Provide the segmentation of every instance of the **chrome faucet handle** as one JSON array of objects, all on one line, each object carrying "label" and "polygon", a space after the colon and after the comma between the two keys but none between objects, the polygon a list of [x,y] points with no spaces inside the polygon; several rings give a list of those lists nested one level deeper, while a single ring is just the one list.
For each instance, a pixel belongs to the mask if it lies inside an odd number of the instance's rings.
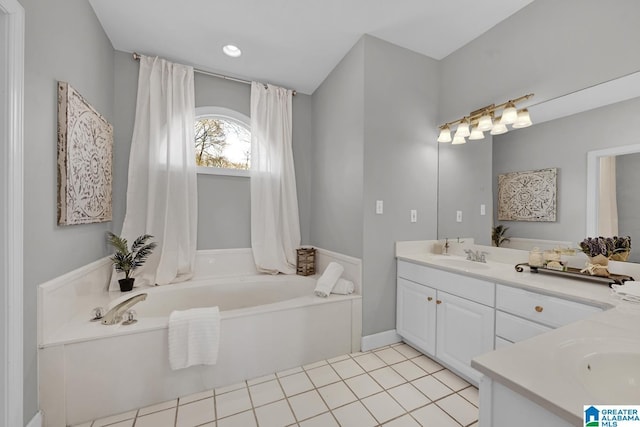
[{"label": "chrome faucet handle", "polygon": [[483,263],[486,263],[486,255],[487,255],[490,253],[486,251],[482,251],[481,253],[480,251],[479,261]]},{"label": "chrome faucet handle", "polygon": [[472,250],[468,249],[465,249],[464,251],[467,255],[466,261],[467,260],[468,260],[472,261],[473,259],[474,254]]}]

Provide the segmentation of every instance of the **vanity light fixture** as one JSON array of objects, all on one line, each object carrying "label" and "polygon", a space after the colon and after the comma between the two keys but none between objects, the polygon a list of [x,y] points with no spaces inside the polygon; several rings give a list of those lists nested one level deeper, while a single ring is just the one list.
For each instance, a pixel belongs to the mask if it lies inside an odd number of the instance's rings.
[{"label": "vanity light fixture", "polygon": [[469,140],[477,140],[484,139],[485,137],[483,132],[479,129],[479,125],[472,127],[471,133],[469,137]]},{"label": "vanity light fixture", "polygon": [[458,126],[455,135],[455,137],[461,137],[465,138],[469,136],[470,136],[470,132],[469,128],[470,124],[468,120],[464,119]]},{"label": "vanity light fixture", "polygon": [[[532,122],[528,111],[526,108],[518,110],[516,105],[521,102],[533,97],[534,94],[528,94],[517,98],[510,100],[498,105],[492,104],[471,112],[468,116],[465,116],[457,120],[446,123],[440,126],[440,132],[437,141],[442,143],[465,144],[467,136],[471,140],[475,140],[484,139],[484,131],[490,131],[490,135],[497,135],[505,133],[509,131],[508,125],[515,129],[531,126]],[[452,126],[457,125],[453,139],[451,135]],[[497,111],[501,112],[500,117],[495,117]]]},{"label": "vanity light fixture", "polygon": [[222,51],[223,49],[223,53],[230,57],[236,58],[240,56],[241,56],[242,52],[237,46],[230,44],[226,44],[228,45],[223,46]]},{"label": "vanity light fixture", "polygon": [[455,135],[452,142],[452,145],[464,144],[467,142],[465,138],[461,136]]},{"label": "vanity light fixture", "polygon": [[499,135],[508,132],[508,129],[505,124],[500,123],[496,123],[493,127],[490,132],[491,135]]},{"label": "vanity light fixture", "polygon": [[512,127],[517,129],[522,128],[524,128],[532,125],[532,122],[527,108],[518,111],[517,118]]},{"label": "vanity light fixture", "polygon": [[484,111],[480,117],[478,121],[477,129],[482,132],[490,130],[493,126],[493,118],[492,120],[493,113],[492,113],[488,111]]},{"label": "vanity light fixture", "polygon": [[447,124],[440,129],[440,133],[438,137],[437,141],[443,143],[447,143],[452,141],[450,128]]},{"label": "vanity light fixture", "polygon": [[518,113],[513,102],[509,102],[503,111],[502,116],[500,122],[500,124],[507,125],[515,123]]}]

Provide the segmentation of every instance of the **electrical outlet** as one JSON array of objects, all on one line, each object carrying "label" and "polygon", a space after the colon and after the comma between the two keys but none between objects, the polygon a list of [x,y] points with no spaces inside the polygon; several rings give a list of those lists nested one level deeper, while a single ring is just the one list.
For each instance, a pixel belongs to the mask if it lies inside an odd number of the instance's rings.
[{"label": "electrical outlet", "polygon": [[383,214],[383,201],[381,200],[377,200],[376,203],[376,214]]},{"label": "electrical outlet", "polygon": [[417,221],[417,210],[411,210],[410,213],[410,222],[412,223],[416,223]]},{"label": "electrical outlet", "polygon": [[482,216],[486,215],[486,206],[485,204],[481,204],[480,207],[480,215]]},{"label": "electrical outlet", "polygon": [[460,210],[459,209],[456,213],[456,222],[462,222],[462,211]]}]

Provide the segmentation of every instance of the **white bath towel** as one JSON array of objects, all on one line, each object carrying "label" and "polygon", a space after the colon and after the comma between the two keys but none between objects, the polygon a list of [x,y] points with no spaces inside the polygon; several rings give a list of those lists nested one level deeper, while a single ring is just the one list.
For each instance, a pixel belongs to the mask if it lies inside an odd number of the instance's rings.
[{"label": "white bath towel", "polygon": [[353,282],[343,278],[339,278],[331,293],[335,294],[348,295],[353,293],[355,289],[354,283]]},{"label": "white bath towel", "polygon": [[220,314],[218,306],[214,307],[197,308],[181,311],[174,311],[170,314],[168,335],[169,355],[171,369],[176,370],[195,365],[211,365],[217,363],[220,335]]},{"label": "white bath towel", "polygon": [[316,287],[314,291],[315,295],[322,297],[328,297],[344,270],[343,266],[335,262],[331,262],[327,267],[320,278],[317,281]]}]

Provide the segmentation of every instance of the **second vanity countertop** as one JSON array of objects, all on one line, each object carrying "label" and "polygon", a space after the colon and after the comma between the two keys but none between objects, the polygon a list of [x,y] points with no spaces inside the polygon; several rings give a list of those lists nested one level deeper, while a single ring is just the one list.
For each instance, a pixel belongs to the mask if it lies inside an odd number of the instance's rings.
[{"label": "second vanity countertop", "polygon": [[[405,251],[397,251],[397,259],[510,286],[600,307],[605,310],[588,318],[474,358],[472,362],[473,367],[494,380],[501,383],[573,424],[579,425],[582,421],[583,404],[604,404],[606,399],[586,389],[578,377],[579,362],[585,358],[581,351],[591,354],[595,352],[614,352],[623,344],[640,355],[640,304],[634,304],[623,301],[613,295],[606,284],[563,277],[551,274],[529,272],[526,266],[523,272],[517,272],[514,267],[518,262],[518,257],[495,262],[489,254],[487,264],[480,267],[458,255],[438,255],[421,251]],[[627,404],[639,402],[605,402],[611,404]]]}]

